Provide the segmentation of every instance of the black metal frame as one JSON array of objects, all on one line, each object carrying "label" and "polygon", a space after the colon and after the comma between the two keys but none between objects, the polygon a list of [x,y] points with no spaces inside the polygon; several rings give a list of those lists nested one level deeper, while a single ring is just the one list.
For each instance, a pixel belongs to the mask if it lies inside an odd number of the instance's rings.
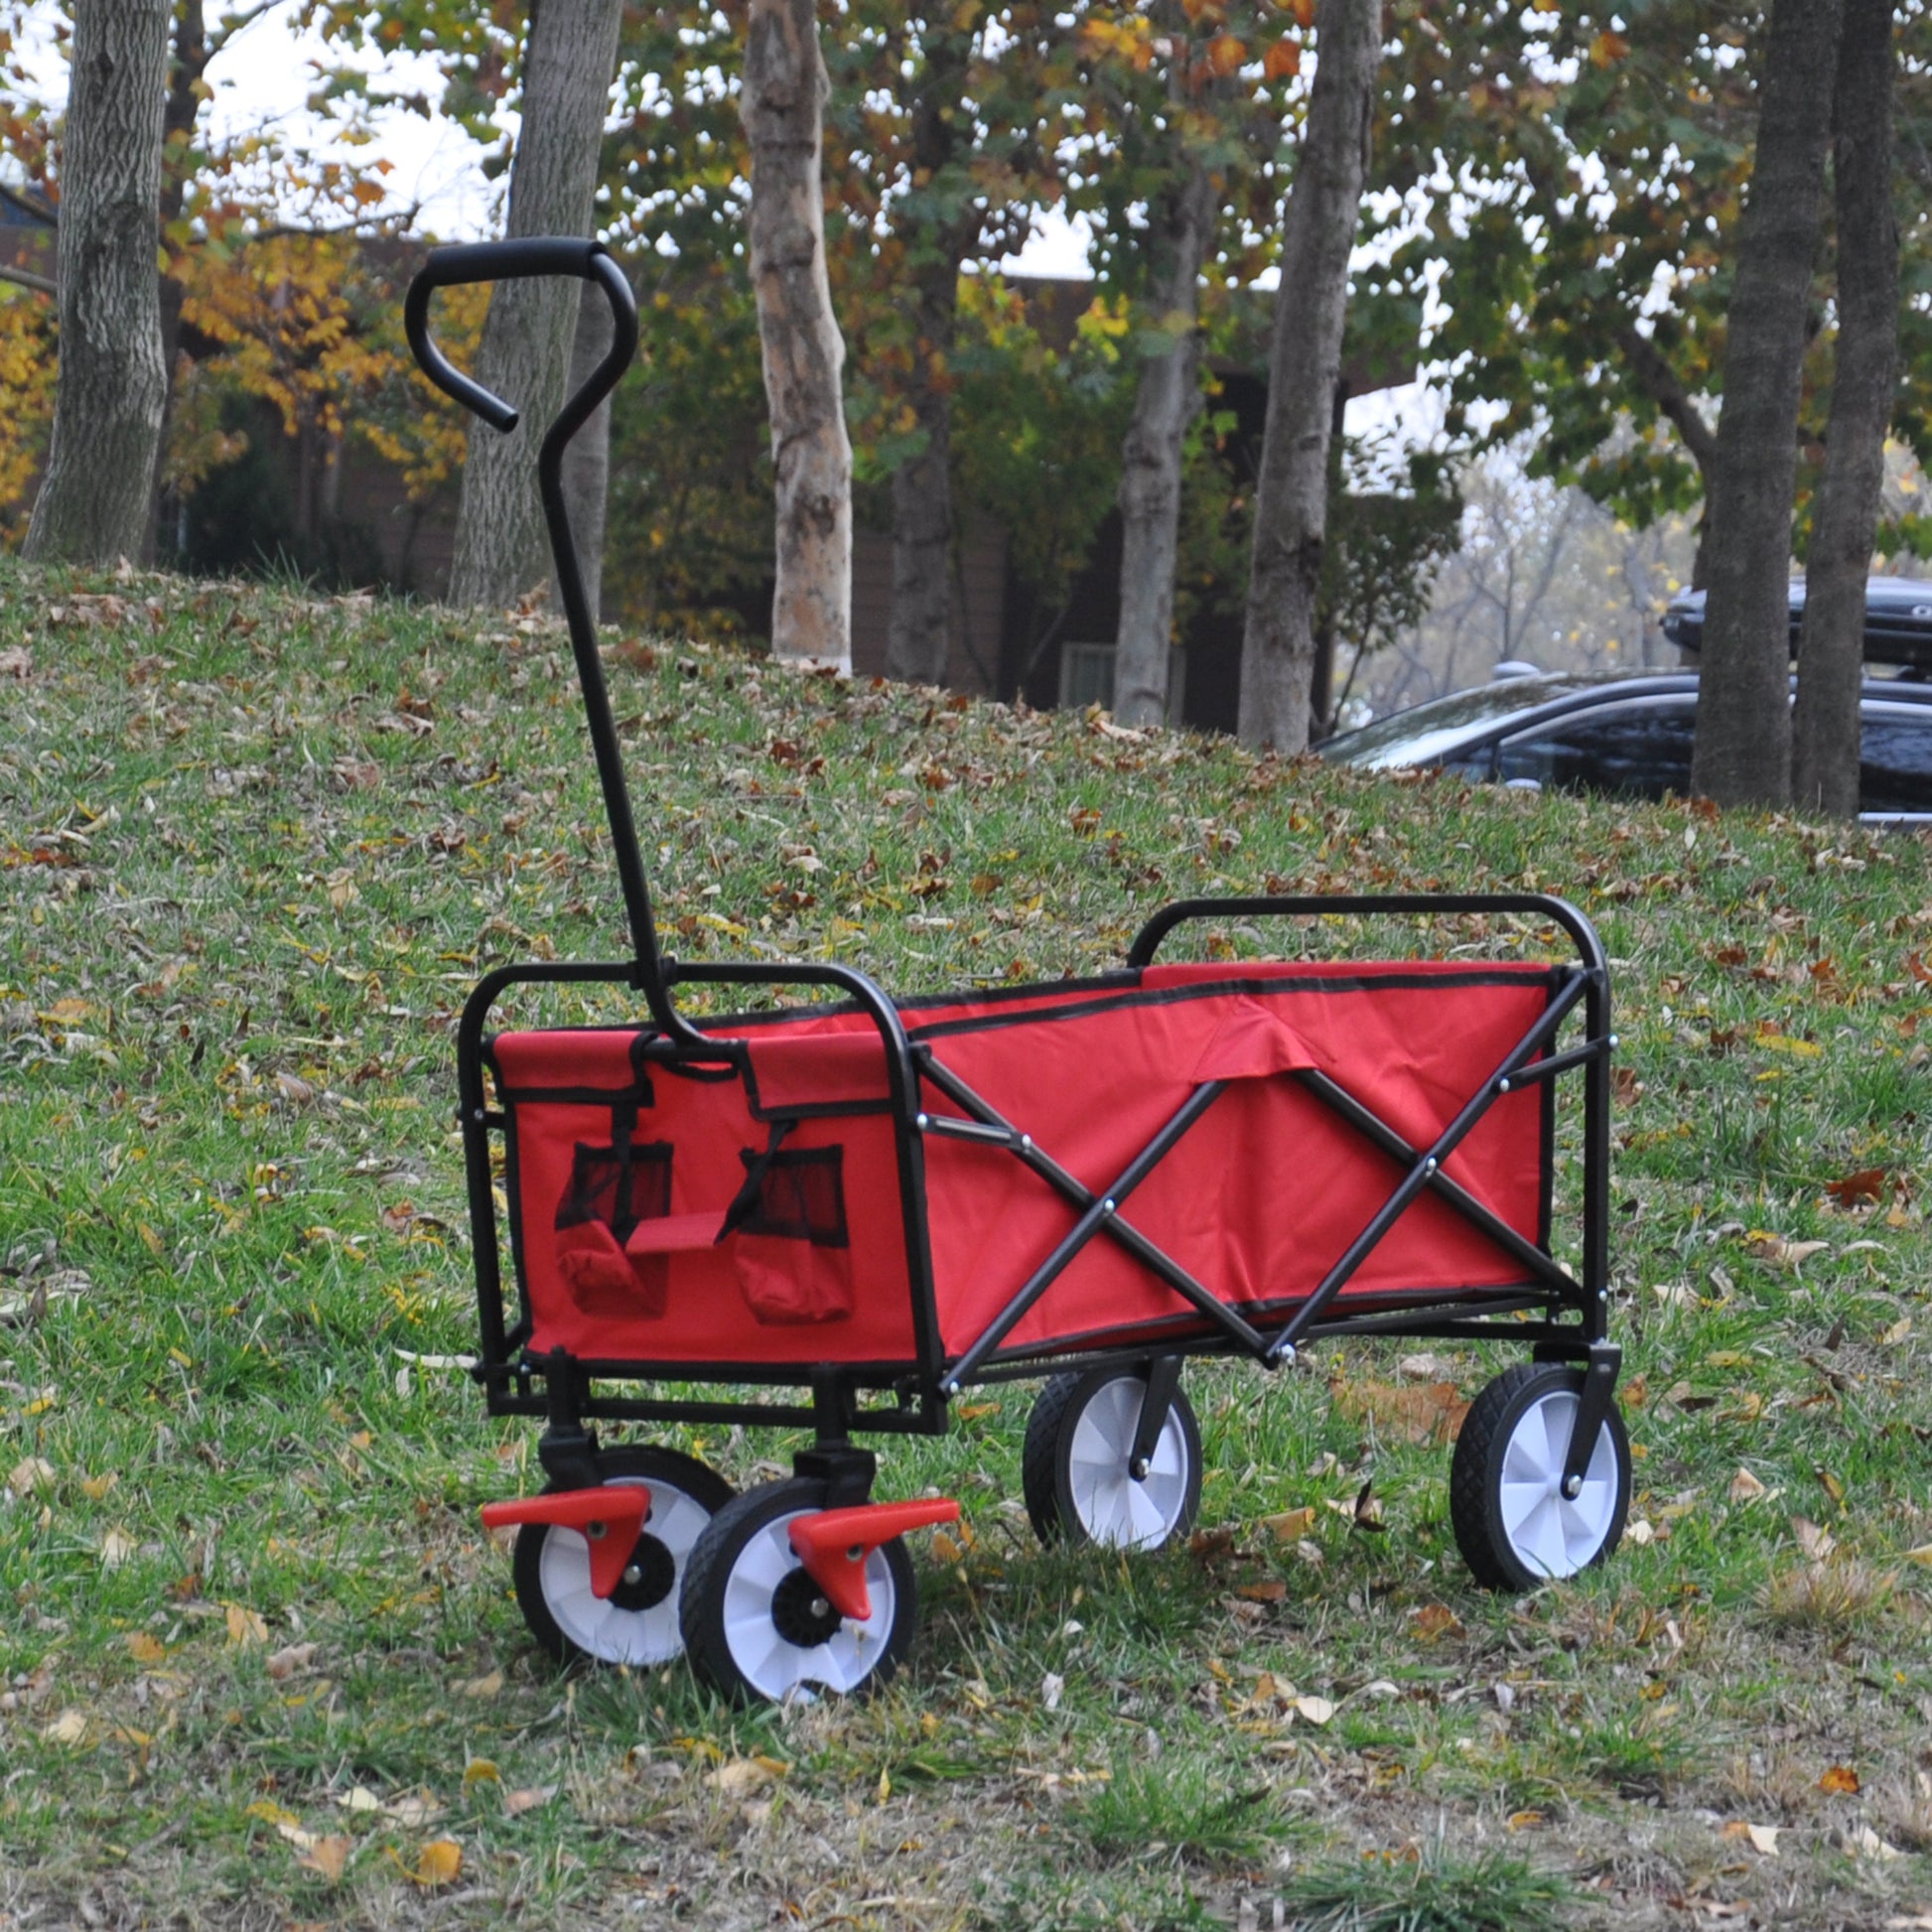
[{"label": "black metal frame", "polygon": [[[1159,1435],[1181,1354],[1240,1350],[1271,1369],[1294,1361],[1303,1344],[1327,1335],[1376,1333],[1530,1342],[1539,1357],[1585,1364],[1584,1408],[1565,1481],[1576,1482],[1612,1394],[1619,1354],[1607,1340],[1610,996],[1608,965],[1590,922],[1568,902],[1538,895],[1279,897],[1182,900],[1153,915],[1128,950],[1129,969],[1145,969],[1173,929],[1206,919],[1400,914],[1530,917],[1564,930],[1578,960],[1554,970],[1550,1005],[1428,1149],[1419,1149],[1325,1072],[1294,1072],[1306,1091],[1404,1171],[1392,1192],[1311,1295],[1245,1310],[1225,1304],[1129,1222],[1121,1204],[1214,1103],[1224,1083],[1200,1085],[1105,1190],[1090,1190],[946,1066],[931,1042],[912,1043],[899,1009],[867,975],[833,964],[683,963],[660,951],[613,716],[561,487],[564,448],[628,366],[638,338],[634,298],[618,264],[595,242],[539,239],[435,250],[410,289],[404,316],[410,345],[428,376],[498,431],[514,429],[517,412],[448,363],[428,335],[429,299],[439,287],[544,275],[574,275],[601,289],[614,310],[614,347],[546,433],[538,458],[539,483],[634,953],[629,962],[514,966],[486,975],[467,1003],[458,1034],[458,1072],[482,1343],[477,1373],[491,1413],[547,1416],[542,1458],[556,1481],[594,1480],[592,1421],[746,1423],[810,1429],[821,1445],[841,1449],[853,1432],[942,1434],[949,1400],[969,1383],[1036,1375],[1052,1363],[1145,1365],[1151,1387],[1136,1440]],[[498,1000],[515,986],[606,985],[642,993],[654,1032],[641,1048],[646,1063],[727,1066],[748,1073],[747,1049],[680,1015],[671,991],[678,984],[834,989],[874,1022],[885,1048],[914,1344],[911,1361],[802,1365],[603,1360],[530,1353],[528,1314],[509,1320],[491,1170],[492,1135],[509,1135],[509,1117],[488,1103],[485,1033]],[[1077,1220],[971,1345],[949,1360],[943,1353],[925,1206],[925,1137],[972,1140],[1009,1152],[1075,1207]],[[1583,1256],[1578,1278],[1467,1193],[1444,1170],[1449,1157],[1500,1097],[1574,1071],[1584,1073]],[[1350,1298],[1347,1313],[1331,1312],[1348,1281],[1409,1205],[1427,1190],[1524,1264],[1521,1287]],[[1005,1338],[1085,1246],[1104,1235],[1141,1262],[1186,1306],[1124,1339],[1001,1348]],[[810,1404],[600,1393],[597,1382],[705,1382],[809,1388]],[[1582,1007],[1583,1042],[1557,1051],[1564,1023]],[[961,1116],[927,1110],[926,1087],[961,1110]],[[861,1404],[862,1394],[890,1391],[891,1406]]]}]

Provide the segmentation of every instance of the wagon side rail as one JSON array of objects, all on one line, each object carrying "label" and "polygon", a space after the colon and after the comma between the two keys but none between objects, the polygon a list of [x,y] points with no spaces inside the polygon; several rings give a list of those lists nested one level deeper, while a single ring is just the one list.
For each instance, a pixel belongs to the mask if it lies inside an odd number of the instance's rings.
[{"label": "wagon side rail", "polygon": [[[1518,1261],[1534,1289],[1506,1305],[1511,1311],[1555,1304],[1576,1308],[1582,1319],[1565,1333],[1548,1324],[1537,1338],[1594,1361],[1607,1333],[1608,1057],[1616,1042],[1609,1031],[1608,963],[1594,929],[1582,913],[1563,900],[1536,895],[1444,896],[1393,895],[1198,899],[1168,906],[1145,925],[1128,954],[1131,967],[1147,967],[1166,936],[1184,922],[1211,918],[1405,913],[1440,915],[1529,914],[1561,927],[1576,945],[1577,961],[1563,968],[1545,1010],[1427,1148],[1418,1147],[1325,1071],[1307,1068],[1294,1074],[1308,1093],[1403,1170],[1396,1186],[1316,1287],[1273,1326],[1230,1307],[1135,1226],[1124,1211],[1126,1198],[1216,1101],[1224,1083],[1202,1084],[1108,1187],[1089,1188],[922,1044],[915,1048],[922,1077],[965,1117],[920,1114],[915,1124],[926,1134],[983,1142],[1019,1159],[1076,1209],[1074,1225],[976,1337],[947,1366],[940,1393],[953,1396],[969,1381],[1017,1371],[1038,1352],[1026,1347],[1003,1355],[1002,1343],[1085,1246],[1104,1237],[1124,1248],[1209,1325],[1210,1345],[1234,1347],[1272,1368],[1294,1361],[1299,1344],[1317,1332],[1430,1332],[1452,1336],[1491,1331],[1452,1303],[1435,1316],[1412,1311],[1327,1318],[1343,1289],[1409,1206],[1427,1190]],[[1445,1166],[1455,1149],[1503,1096],[1578,1069],[1585,1075],[1585,1175],[1581,1279],[1502,1219],[1449,1175]],[[1566,1021],[1582,1007],[1586,1038],[1568,1051],[1551,1051]]]}]

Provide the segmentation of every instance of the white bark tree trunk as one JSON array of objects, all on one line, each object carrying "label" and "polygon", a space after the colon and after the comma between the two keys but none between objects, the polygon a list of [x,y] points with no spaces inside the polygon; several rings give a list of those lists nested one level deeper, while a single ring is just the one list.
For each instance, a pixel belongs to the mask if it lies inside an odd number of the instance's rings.
[{"label": "white bark tree trunk", "polygon": [[[601,586],[607,519],[611,439],[611,398],[607,398],[589,417],[565,452],[562,479],[572,534],[590,615],[594,623],[601,617]],[[600,289],[584,285],[581,292],[567,384],[568,393],[575,394],[590,377],[612,347],[614,329],[610,305]],[[561,590],[552,585],[561,609]]]},{"label": "white bark tree trunk", "polygon": [[47,467],[24,546],[27,558],[100,564],[143,556],[167,390],[157,270],[163,130],[171,8],[168,0],[76,0],[69,97],[62,158],[58,251],[60,344],[55,417]]},{"label": "white bark tree trunk", "polygon": [[851,494],[852,457],[842,409],[843,341],[832,308],[823,241],[822,121],[828,82],[817,37],[814,0],[751,0],[745,74],[740,109],[752,151],[751,254],[776,477],[776,585],[771,622],[774,655],[850,669]]},{"label": "white bark tree trunk", "polygon": [[[502,282],[493,289],[477,360],[477,379],[519,408],[519,427],[505,436],[477,421],[470,427],[449,597],[457,605],[500,609],[548,581],[549,555],[535,477],[535,451],[564,399],[582,284],[573,278]],[[525,50],[520,125],[510,177],[507,238],[591,234],[603,129],[617,58],[622,0],[538,0],[533,9]]]},{"label": "white bark tree trunk", "polygon": [[1186,434],[1202,404],[1200,384],[1199,276],[1216,214],[1217,184],[1211,171],[1197,158],[1178,182],[1172,200],[1155,211],[1152,241],[1159,265],[1150,303],[1170,345],[1142,365],[1132,420],[1123,445],[1123,473],[1118,497],[1123,519],[1123,551],[1115,662],[1114,715],[1125,726],[1161,724],[1167,715],[1183,456]]},{"label": "white bark tree trunk", "polygon": [[1380,54],[1381,0],[1321,0],[1315,21],[1318,64],[1287,214],[1270,364],[1270,383],[1243,643],[1238,728],[1243,743],[1298,755],[1308,745],[1318,592],[1323,560],[1331,416],[1340,370],[1348,269],[1368,157],[1375,73]]}]

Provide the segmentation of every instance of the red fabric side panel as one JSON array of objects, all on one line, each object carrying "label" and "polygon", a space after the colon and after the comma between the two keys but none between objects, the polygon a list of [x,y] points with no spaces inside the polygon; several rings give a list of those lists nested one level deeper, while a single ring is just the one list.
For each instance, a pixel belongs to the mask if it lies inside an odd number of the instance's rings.
[{"label": "red fabric side panel", "polygon": [[[571,1241],[556,1230],[556,1218],[572,1187],[576,1148],[612,1145],[610,1104],[526,1097],[547,1088],[622,1090],[632,1085],[628,1031],[500,1035],[493,1045],[513,1123],[513,1198],[521,1271],[538,1353],[560,1345],[578,1357],[640,1361],[777,1364],[824,1361],[909,1362],[914,1348],[891,1121],[880,1115],[803,1121],[785,1138],[786,1151],[838,1146],[850,1248],[814,1248],[809,1242],[739,1236],[694,1250],[652,1253],[650,1232],[640,1236],[635,1300],[574,1285],[562,1262]],[[742,1083],[685,1076],[652,1066],[653,1106],[639,1106],[633,1144],[668,1143],[672,1150],[670,1215],[721,1217],[746,1180],[742,1151],[763,1151],[770,1128],[752,1117]],[[773,1319],[769,1288],[772,1269],[794,1262],[802,1282],[834,1264],[851,1289],[851,1312],[832,1320]],[[759,1320],[748,1296],[762,1301],[767,1318]],[[661,1289],[661,1314],[648,1311]]]},{"label": "red fabric side panel", "polygon": [[[1125,1216],[1216,1293],[1233,1304],[1309,1294],[1395,1188],[1399,1169],[1288,1076],[1236,1080],[1122,1208]],[[1107,1187],[1190,1093],[1192,1075],[1244,996],[1187,999],[953,1035],[935,1043],[943,1061],[1091,1188]],[[1285,1025],[1317,1064],[1416,1145],[1431,1143],[1547,1006],[1547,974],[1517,984],[1372,987],[1335,992],[1292,988],[1261,1001],[1285,1009]],[[968,1347],[1073,1223],[1074,1209],[1003,1151],[937,1139],[927,1143],[928,1199],[942,1334],[949,1353]],[[1495,1288],[1522,1281],[1520,1266],[1442,1203],[1425,1195],[1400,1220],[1352,1280],[1348,1293]],[[1013,1345],[1123,1328],[1184,1311],[1185,1305],[1104,1236],[1088,1246],[1012,1333]],[[1540,1232],[1542,1096],[1530,1090],[1501,1099],[1449,1160],[1446,1171],[1530,1240]]]}]

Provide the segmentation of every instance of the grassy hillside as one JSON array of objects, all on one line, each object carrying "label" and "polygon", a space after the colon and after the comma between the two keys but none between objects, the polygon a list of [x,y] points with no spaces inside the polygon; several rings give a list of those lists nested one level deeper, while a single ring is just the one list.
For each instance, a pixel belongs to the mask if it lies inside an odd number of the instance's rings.
[{"label": "grassy hillside", "polygon": [[[611,671],[661,915],[679,952],[842,958],[905,993],[1105,967],[1165,898],[1237,891],[1530,887],[1570,895],[1598,921],[1618,972],[1620,1056],[1613,1251],[1637,1485],[1631,1538],[1603,1571],[1518,1602],[1474,1590],[1449,1536],[1443,1415],[1503,1363],[1472,1348],[1335,1344],[1279,1379],[1231,1364],[1189,1369],[1210,1474],[1196,1547],[1142,1561],[1039,1552],[1019,1503],[1024,1386],[967,1402],[944,1442],[888,1449],[883,1492],[961,1495],[967,1530],[918,1551],[926,1626],[908,1671],[871,1706],[732,1714],[673,1671],[558,1676],[531,1647],[477,1505],[536,1484],[533,1427],[491,1424],[453,1358],[473,1341],[449,1035],[467,987],[496,962],[621,956],[615,887],[565,653],[554,629],[299,593],[46,576],[0,567],[0,1922],[925,1926],[1932,1924],[1932,1330],[1923,1212],[1932,892],[1922,840],[1337,774],[1195,740],[810,676],[687,643],[613,641]],[[722,1430],[684,1442],[740,1483],[782,1471],[790,1444]],[[1443,943],[1506,949],[1520,934],[1448,932]],[[1246,952],[1264,937],[1237,924],[1205,943]]]}]

